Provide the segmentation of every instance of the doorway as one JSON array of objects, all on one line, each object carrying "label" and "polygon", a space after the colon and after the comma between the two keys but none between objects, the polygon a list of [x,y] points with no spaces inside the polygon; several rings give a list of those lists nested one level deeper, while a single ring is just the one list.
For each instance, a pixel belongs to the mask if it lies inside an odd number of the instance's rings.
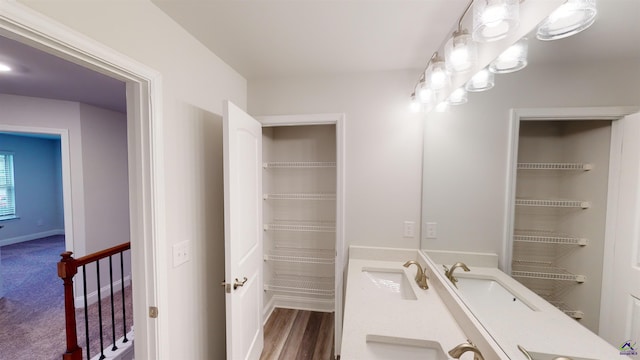
[{"label": "doorway", "polygon": [[164,230],[157,218],[163,209],[162,201],[157,201],[155,194],[162,191],[161,176],[162,135],[158,130],[162,104],[158,96],[161,92],[159,74],[90,40],[83,36],[16,3],[3,3],[3,11],[0,20],[0,34],[68,60],[126,83],[127,97],[127,127],[129,131],[128,159],[129,163],[130,215],[132,247],[132,277],[139,286],[134,287],[134,315],[136,326],[136,358],[160,358],[158,348],[163,334],[155,318],[146,317],[148,307],[166,303],[167,291],[163,286],[167,281],[157,280],[158,274],[165,274],[164,263],[156,261],[164,239]]}]

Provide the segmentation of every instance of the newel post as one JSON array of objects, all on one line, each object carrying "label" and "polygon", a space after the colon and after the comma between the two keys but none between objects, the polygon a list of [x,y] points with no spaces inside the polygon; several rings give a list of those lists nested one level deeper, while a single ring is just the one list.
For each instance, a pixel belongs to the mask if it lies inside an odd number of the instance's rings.
[{"label": "newel post", "polygon": [[66,351],[62,356],[62,360],[82,360],[82,351],[77,342],[77,336],[75,312],[73,285],[73,278],[77,271],[75,260],[72,256],[72,252],[67,251],[61,254],[62,260],[57,264],[58,276],[63,280],[64,292],[66,328]]}]

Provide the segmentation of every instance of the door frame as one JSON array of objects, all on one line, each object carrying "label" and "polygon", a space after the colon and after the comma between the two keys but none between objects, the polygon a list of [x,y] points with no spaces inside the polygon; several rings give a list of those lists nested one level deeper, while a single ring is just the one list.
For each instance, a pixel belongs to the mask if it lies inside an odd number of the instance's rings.
[{"label": "door frame", "polygon": [[[618,191],[619,185],[617,176],[620,170],[620,151],[622,144],[622,125],[617,121],[626,116],[639,111],[640,107],[630,106],[617,106],[613,107],[579,107],[557,108],[532,108],[512,109],[509,123],[510,137],[508,146],[504,225],[502,253],[500,257],[500,266],[505,273],[511,274],[512,246],[513,244],[511,240],[514,230],[516,178],[517,174],[517,161],[520,120],[535,121],[564,120],[612,120],[607,198],[607,215],[605,227],[603,274],[602,285],[600,315],[610,302],[607,295],[612,293],[609,288],[613,285],[611,280],[613,276],[612,266],[615,241],[616,210],[618,203]],[[601,330],[604,321],[601,316],[600,321]]]},{"label": "door frame", "polygon": [[264,127],[288,126],[323,125],[335,125],[336,131],[336,246],[335,273],[335,301],[334,332],[335,356],[340,355],[341,351],[342,329],[343,313],[344,283],[348,260],[347,254],[348,249],[344,239],[345,229],[345,195],[344,191],[345,187],[345,113],[328,113],[326,114],[306,114],[263,116],[254,116]]},{"label": "door frame", "polygon": [[147,316],[147,307],[154,306],[164,309],[168,306],[167,273],[165,232],[163,227],[165,206],[163,196],[164,188],[163,175],[162,96],[161,77],[159,73],[89,38],[58,23],[26,6],[13,1],[0,1],[0,34],[88,68],[126,82],[128,150],[129,169],[132,276],[138,285],[133,290],[134,321],[136,325],[136,341],[135,354],[137,358],[161,359],[169,342],[168,331],[162,317],[155,319]]}]

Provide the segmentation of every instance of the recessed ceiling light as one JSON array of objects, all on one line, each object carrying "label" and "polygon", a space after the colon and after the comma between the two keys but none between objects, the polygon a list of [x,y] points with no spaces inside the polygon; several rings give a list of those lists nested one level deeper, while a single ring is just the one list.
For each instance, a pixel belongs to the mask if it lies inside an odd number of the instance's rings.
[{"label": "recessed ceiling light", "polygon": [[12,70],[8,65],[1,63],[0,64],[0,72],[8,72]]}]

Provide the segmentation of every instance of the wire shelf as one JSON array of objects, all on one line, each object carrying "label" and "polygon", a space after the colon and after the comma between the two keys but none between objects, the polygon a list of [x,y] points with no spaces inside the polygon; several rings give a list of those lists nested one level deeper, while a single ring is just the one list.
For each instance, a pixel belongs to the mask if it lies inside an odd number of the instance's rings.
[{"label": "wire shelf", "polygon": [[578,283],[582,283],[586,281],[586,277],[583,275],[575,275],[561,268],[541,266],[518,265],[514,264],[512,271],[512,276],[514,277],[538,279],[565,281],[574,281]]},{"label": "wire shelf", "polygon": [[563,302],[562,301],[548,300],[549,302],[567,315],[575,319],[582,319],[584,316],[584,312],[579,310],[574,310],[572,309]]},{"label": "wire shelf", "polygon": [[517,163],[517,170],[567,170],[588,171],[593,169],[593,165],[589,163]]},{"label": "wire shelf", "polygon": [[336,232],[335,223],[321,223],[319,224],[264,224],[264,231],[279,231],[302,232]]},{"label": "wire shelf", "polygon": [[271,261],[295,263],[310,264],[335,264],[335,250],[307,250],[305,251],[273,251],[272,253],[264,255],[264,261]]},{"label": "wire shelf", "polygon": [[588,239],[550,231],[538,230],[516,230],[514,233],[513,240],[517,242],[542,243],[547,244],[572,245],[586,246],[588,243]]},{"label": "wire shelf", "polygon": [[267,162],[263,163],[263,168],[267,169],[270,168],[288,168],[292,169],[299,168],[297,169],[310,168],[336,168],[336,162],[307,162],[303,161],[291,162],[285,162],[279,161],[281,162]]},{"label": "wire shelf", "polygon": [[590,202],[586,201],[572,200],[560,200],[538,199],[516,199],[515,205],[519,206],[542,207],[569,208],[579,208],[586,209],[591,206]]},{"label": "wire shelf", "polygon": [[266,200],[336,200],[336,193],[326,193],[279,193],[277,194],[264,194],[263,197]]},{"label": "wire shelf", "polygon": [[293,278],[282,278],[276,277],[268,283],[264,284],[264,290],[268,291],[312,295],[335,296],[335,291],[333,278],[324,278],[320,277],[316,278],[307,277]]}]

